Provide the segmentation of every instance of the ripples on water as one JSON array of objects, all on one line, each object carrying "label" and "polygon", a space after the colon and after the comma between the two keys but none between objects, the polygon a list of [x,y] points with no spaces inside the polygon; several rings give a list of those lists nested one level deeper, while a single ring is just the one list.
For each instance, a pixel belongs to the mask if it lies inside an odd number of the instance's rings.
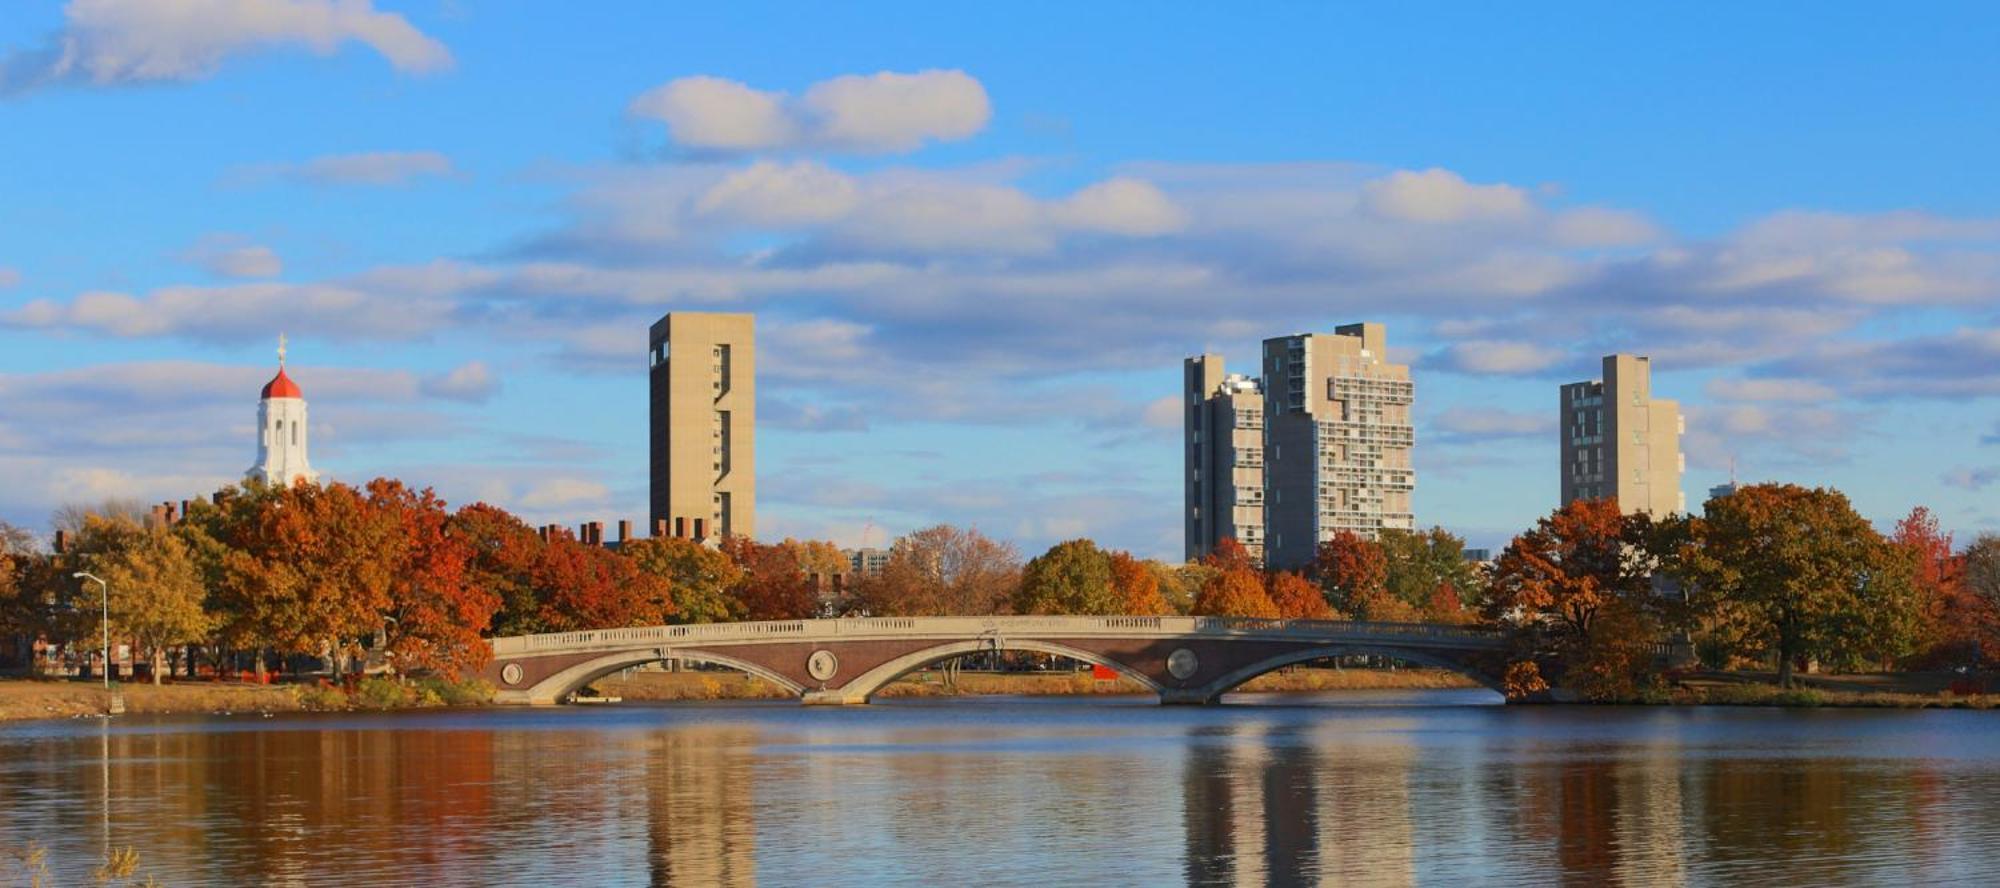
[{"label": "ripples on water", "polygon": [[781,704],[678,705],[353,715],[45,723],[0,727],[0,847],[34,840],[50,847],[64,884],[84,883],[108,841],[140,850],[142,869],[169,884],[1140,885],[1177,884],[1998,884],[2000,880],[2000,716],[1979,712],[1502,707],[1481,690],[1236,698],[1223,708],[1160,708],[1138,700],[925,700],[837,710]]}]

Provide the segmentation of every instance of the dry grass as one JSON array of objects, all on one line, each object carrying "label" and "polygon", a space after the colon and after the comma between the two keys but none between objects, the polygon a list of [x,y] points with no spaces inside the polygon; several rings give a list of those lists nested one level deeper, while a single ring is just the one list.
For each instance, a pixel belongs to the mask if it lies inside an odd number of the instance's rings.
[{"label": "dry grass", "polygon": [[[125,684],[118,687],[129,713],[211,713],[296,711],[303,708],[295,687],[192,683],[155,686],[148,684]],[[109,698],[101,685],[84,682],[31,680],[0,680],[0,721],[25,719],[68,718],[105,714]]]},{"label": "dry grass", "polygon": [[1781,689],[1772,684],[1687,681],[1674,690],[1668,703],[1707,705],[1854,708],[1900,708],[1904,709],[1949,708],[1986,710],[2000,707],[2000,695],[1993,694],[1960,696],[1944,692],[1929,694],[1889,692],[1854,692],[1811,688]]}]

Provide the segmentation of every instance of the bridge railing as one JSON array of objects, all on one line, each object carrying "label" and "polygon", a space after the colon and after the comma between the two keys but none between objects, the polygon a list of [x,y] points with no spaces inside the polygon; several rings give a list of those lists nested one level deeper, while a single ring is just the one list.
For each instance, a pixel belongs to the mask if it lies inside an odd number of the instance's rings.
[{"label": "bridge railing", "polygon": [[495,655],[504,656],[549,651],[727,641],[737,642],[829,639],[845,637],[932,636],[974,637],[1016,635],[1190,635],[1366,638],[1386,640],[1427,640],[1491,645],[1502,639],[1502,632],[1494,629],[1440,624],[1256,619],[1227,617],[1129,616],[995,616],[987,617],[889,617],[697,624],[592,630],[491,639]]}]

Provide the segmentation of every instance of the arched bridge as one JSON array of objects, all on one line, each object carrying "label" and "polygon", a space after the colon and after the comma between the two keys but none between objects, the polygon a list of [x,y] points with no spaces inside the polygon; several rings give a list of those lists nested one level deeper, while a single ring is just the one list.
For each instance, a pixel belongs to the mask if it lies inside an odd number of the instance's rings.
[{"label": "arched bridge", "polygon": [[1213,617],[1102,616],[860,618],[659,626],[492,638],[494,657],[483,676],[497,688],[496,703],[555,704],[598,678],[637,665],[664,660],[702,661],[738,669],[768,680],[810,704],[860,704],[894,679],[935,663],[974,652],[1000,650],[1041,652],[1110,667],[1158,694],[1163,703],[1209,703],[1249,679],[1284,666],[1333,656],[1377,655],[1460,672],[1497,691],[1505,640],[1495,630],[1431,624],[1269,620]]}]

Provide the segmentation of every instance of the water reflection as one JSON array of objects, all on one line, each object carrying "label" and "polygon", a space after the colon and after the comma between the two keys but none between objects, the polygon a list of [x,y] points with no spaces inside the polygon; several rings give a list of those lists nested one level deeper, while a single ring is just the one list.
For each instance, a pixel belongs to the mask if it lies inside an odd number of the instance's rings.
[{"label": "water reflection", "polygon": [[143,871],[170,883],[307,885],[640,884],[652,885],[1061,883],[1245,885],[1471,883],[1675,885],[1771,880],[1815,884],[1996,882],[2000,811],[1983,803],[2000,789],[2000,741],[1983,712],[1808,713],[1410,706],[1170,709],[1085,703],[1020,702],[810,711],[776,705],[242,720],[164,720],[0,728],[0,845],[48,844],[63,883],[84,883],[109,844],[138,847]]}]

